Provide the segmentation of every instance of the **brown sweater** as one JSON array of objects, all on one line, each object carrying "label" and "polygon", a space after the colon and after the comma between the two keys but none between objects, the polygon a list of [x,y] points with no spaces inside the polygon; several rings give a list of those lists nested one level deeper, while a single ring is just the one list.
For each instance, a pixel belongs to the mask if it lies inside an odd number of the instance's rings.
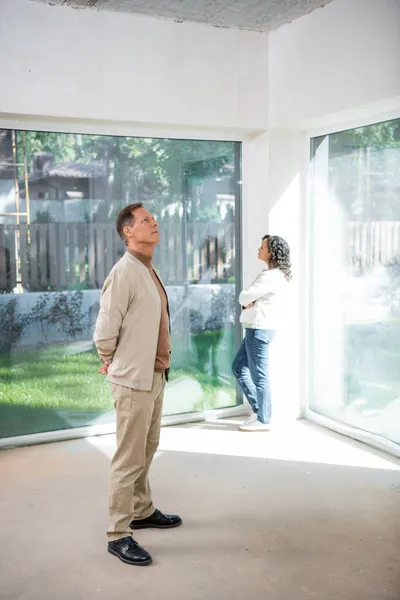
[{"label": "brown sweater", "polygon": [[161,282],[154,269],[150,258],[136,252],[132,252],[133,255],[145,265],[148,269],[159,294],[161,302],[161,317],[158,341],[155,364],[155,372],[161,372],[170,368],[171,356],[170,322],[168,300],[166,292]]}]

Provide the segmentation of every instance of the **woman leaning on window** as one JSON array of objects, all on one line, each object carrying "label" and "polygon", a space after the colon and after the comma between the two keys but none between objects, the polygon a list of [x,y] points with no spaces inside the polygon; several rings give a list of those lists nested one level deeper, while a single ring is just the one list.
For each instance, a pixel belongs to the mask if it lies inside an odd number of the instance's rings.
[{"label": "woman leaning on window", "polygon": [[271,396],[269,374],[269,345],[274,338],[283,316],[286,294],[291,277],[291,270],[290,247],[282,237],[265,235],[262,240],[261,246],[258,251],[258,257],[266,265],[248,290],[243,290],[239,296],[239,302],[242,307],[240,321],[245,329],[245,336],[233,362],[232,371],[249,403],[253,411],[251,418],[238,428],[242,431],[265,431],[270,429],[271,413]]}]

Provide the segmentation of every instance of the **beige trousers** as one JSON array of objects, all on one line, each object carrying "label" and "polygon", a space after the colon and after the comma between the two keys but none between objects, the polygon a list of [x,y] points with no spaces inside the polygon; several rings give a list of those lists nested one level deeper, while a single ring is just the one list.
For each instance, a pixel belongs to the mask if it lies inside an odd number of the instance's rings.
[{"label": "beige trousers", "polygon": [[110,523],[107,533],[109,540],[115,540],[131,534],[129,526],[132,519],[144,519],[151,515],[155,510],[152,502],[148,474],[153,457],[158,447],[159,442],[165,379],[165,373],[155,373],[151,392],[139,391],[111,383],[112,394],[116,411],[116,425],[117,449],[111,463],[109,505]]}]

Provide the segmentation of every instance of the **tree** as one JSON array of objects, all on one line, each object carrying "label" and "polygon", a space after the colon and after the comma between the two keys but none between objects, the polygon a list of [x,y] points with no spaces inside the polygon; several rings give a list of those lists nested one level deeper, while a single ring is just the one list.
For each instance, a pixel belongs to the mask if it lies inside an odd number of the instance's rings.
[{"label": "tree", "polygon": [[373,221],[382,220],[400,220],[400,212],[398,174],[400,170],[400,119],[371,125],[341,132],[335,133],[329,136],[329,171],[330,187],[347,218],[353,220]]},{"label": "tree", "polygon": [[22,164],[25,158],[24,154],[23,133],[25,138],[26,152],[28,171],[32,171],[34,153],[39,152],[49,152],[53,154],[54,158],[54,164],[59,164],[76,160],[76,135],[72,134],[47,132],[27,131],[28,132],[17,131],[18,162]]},{"label": "tree", "polygon": [[[234,143],[214,141],[187,140],[72,134],[45,132],[24,132],[25,146],[22,139],[22,132],[18,132],[18,162],[23,163],[26,157],[28,172],[32,170],[34,152],[50,152],[54,155],[53,165],[73,161],[89,164],[93,161],[103,163],[106,173],[106,182],[103,202],[105,207],[98,207],[98,218],[112,218],[123,204],[144,201],[159,219],[168,205],[181,205],[184,194],[187,194],[187,182],[193,187],[200,187],[207,178],[232,178],[234,154]],[[202,206],[197,206],[192,216],[200,219]]]},{"label": "tree", "polygon": [[339,132],[330,136],[330,157],[337,154],[342,155],[348,152],[357,152],[361,148],[365,148],[369,147],[376,150],[381,150],[389,148],[400,148],[400,119],[393,120]]}]

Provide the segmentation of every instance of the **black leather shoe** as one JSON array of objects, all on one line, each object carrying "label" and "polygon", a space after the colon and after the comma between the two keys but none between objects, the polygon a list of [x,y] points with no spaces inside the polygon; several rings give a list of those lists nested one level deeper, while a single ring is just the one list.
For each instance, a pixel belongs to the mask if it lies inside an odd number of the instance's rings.
[{"label": "black leather shoe", "polygon": [[129,536],[108,543],[108,552],[119,558],[123,562],[131,565],[142,566],[148,565],[152,563],[152,556],[131,537]]},{"label": "black leather shoe", "polygon": [[182,519],[177,515],[171,515],[162,513],[160,510],[156,509],[154,513],[150,517],[143,519],[137,520],[133,520],[130,524],[130,529],[141,529],[150,528],[167,529],[177,527],[182,524]]}]

